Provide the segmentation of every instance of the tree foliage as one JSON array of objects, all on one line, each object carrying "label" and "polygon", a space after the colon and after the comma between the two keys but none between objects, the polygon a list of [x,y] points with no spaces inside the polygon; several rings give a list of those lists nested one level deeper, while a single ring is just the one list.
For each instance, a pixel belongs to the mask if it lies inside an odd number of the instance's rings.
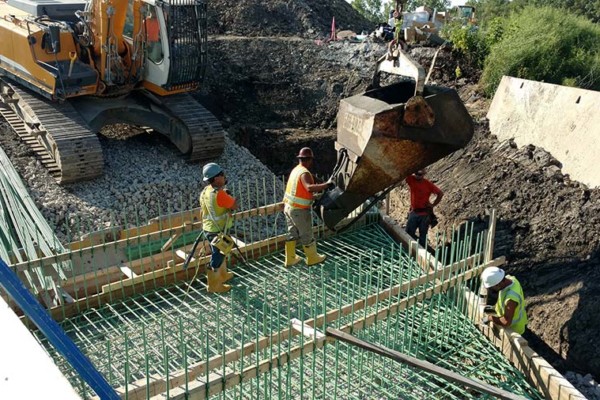
[{"label": "tree foliage", "polygon": [[[386,22],[389,18],[390,10],[394,10],[396,7],[396,0],[352,0],[351,3],[352,7],[362,15],[369,20],[376,23],[381,22]],[[441,11],[446,10],[451,4],[451,0],[405,0],[403,11],[413,11],[420,6],[424,6]]]},{"label": "tree foliage", "polygon": [[485,60],[489,53],[489,45],[486,39],[485,33],[481,30],[474,26],[464,24],[457,20],[446,24],[441,32],[442,36],[451,42],[455,51],[461,54],[468,63],[477,68],[482,68]]},{"label": "tree foliage", "polygon": [[520,11],[529,6],[533,6],[537,8],[548,7],[552,7],[562,9],[571,13],[583,16],[595,22],[600,22],[600,0],[505,0],[468,0],[466,4],[476,6],[476,11],[479,20],[484,22],[497,17],[508,16],[511,12]]},{"label": "tree foliage", "polygon": [[481,81],[487,94],[493,94],[503,75],[508,75],[521,78],[600,90],[600,27],[587,19],[555,8],[529,6],[510,16],[504,23],[501,39],[491,46],[489,55],[486,59]]},{"label": "tree foliage", "polygon": [[407,0],[406,4],[405,11],[414,11],[417,7],[421,6],[425,6],[431,8],[432,10],[437,9],[437,11],[444,11],[451,6],[451,0]]},{"label": "tree foliage", "polygon": [[382,0],[352,0],[351,4],[354,9],[360,14],[368,20],[372,22],[377,23],[387,21],[388,17],[383,14],[382,4]]}]

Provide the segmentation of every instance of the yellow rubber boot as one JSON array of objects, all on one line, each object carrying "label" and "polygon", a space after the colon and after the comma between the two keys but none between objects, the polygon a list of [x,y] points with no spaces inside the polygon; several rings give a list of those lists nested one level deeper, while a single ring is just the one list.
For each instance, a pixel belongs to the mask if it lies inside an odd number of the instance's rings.
[{"label": "yellow rubber boot", "polygon": [[300,257],[296,256],[296,241],[286,241],[285,244],[285,266],[288,267],[295,265],[301,261]]},{"label": "yellow rubber boot", "polygon": [[226,261],[223,261],[223,262],[218,270],[219,275],[221,282],[225,283],[232,279],[234,276],[233,272],[228,272]]},{"label": "yellow rubber boot", "polygon": [[306,256],[306,264],[309,266],[317,264],[323,262],[326,258],[326,256],[317,253],[316,242],[317,241],[313,241],[312,243],[307,246],[304,246],[304,252]]},{"label": "yellow rubber boot", "polygon": [[208,268],[207,272],[208,290],[209,293],[224,293],[230,290],[232,286],[223,284],[223,282],[220,277],[219,271],[214,271]]}]

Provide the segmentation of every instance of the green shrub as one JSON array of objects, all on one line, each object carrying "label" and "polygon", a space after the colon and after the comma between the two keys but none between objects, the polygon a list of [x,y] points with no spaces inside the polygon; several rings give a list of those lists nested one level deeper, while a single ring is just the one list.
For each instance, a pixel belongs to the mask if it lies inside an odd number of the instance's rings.
[{"label": "green shrub", "polygon": [[552,83],[574,85],[579,87],[600,90],[600,26],[591,22],[583,17],[579,17],[562,10],[547,7],[543,8],[526,7],[520,13],[511,15],[505,25],[506,29],[497,43],[491,45],[490,53],[486,60],[481,81],[487,94],[493,95],[503,75]]},{"label": "green shrub", "polygon": [[444,25],[442,36],[452,42],[453,48],[456,51],[464,55],[467,61],[477,67],[482,67],[485,59],[489,52],[489,47],[486,41],[485,36],[478,27],[467,25],[463,25],[458,21]]},{"label": "green shrub", "polygon": [[490,48],[494,45],[500,42],[506,30],[506,18],[497,17],[492,19],[484,25],[485,39],[486,45]]}]

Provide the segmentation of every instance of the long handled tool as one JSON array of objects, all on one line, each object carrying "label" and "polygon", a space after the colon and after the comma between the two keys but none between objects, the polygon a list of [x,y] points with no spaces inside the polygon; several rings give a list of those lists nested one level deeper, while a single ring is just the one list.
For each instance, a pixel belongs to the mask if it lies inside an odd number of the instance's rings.
[{"label": "long handled tool", "polygon": [[488,384],[476,379],[464,377],[454,372],[430,363],[380,345],[367,342],[339,330],[330,327],[326,328],[325,333],[319,331],[301,321],[296,319],[291,319],[292,327],[306,336],[319,341],[323,341],[328,338],[334,338],[341,341],[388,358],[400,363],[406,364],[475,390],[479,392],[489,394],[499,399],[514,400],[526,400],[526,398]]},{"label": "long handled tool", "polygon": [[198,236],[194,242],[192,248],[188,254],[185,261],[184,260],[183,269],[187,269],[192,259],[197,247],[202,240],[204,240],[205,236],[204,231],[198,235]]}]

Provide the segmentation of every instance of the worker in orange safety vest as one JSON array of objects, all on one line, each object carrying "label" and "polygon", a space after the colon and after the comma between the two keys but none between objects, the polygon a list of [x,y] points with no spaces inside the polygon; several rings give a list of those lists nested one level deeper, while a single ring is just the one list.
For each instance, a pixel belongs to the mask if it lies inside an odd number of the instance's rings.
[{"label": "worker in orange safety vest", "polygon": [[313,193],[320,192],[333,187],[334,183],[330,181],[319,184],[315,182],[313,177],[309,170],[313,164],[314,156],[313,151],[307,147],[303,147],[297,156],[299,163],[292,171],[287,183],[284,199],[284,213],[286,217],[288,236],[285,245],[285,267],[293,266],[302,260],[296,254],[296,242],[302,243],[308,266],[317,264],[325,260],[326,256],[317,253],[316,242],[314,238],[312,226],[312,215]]}]

